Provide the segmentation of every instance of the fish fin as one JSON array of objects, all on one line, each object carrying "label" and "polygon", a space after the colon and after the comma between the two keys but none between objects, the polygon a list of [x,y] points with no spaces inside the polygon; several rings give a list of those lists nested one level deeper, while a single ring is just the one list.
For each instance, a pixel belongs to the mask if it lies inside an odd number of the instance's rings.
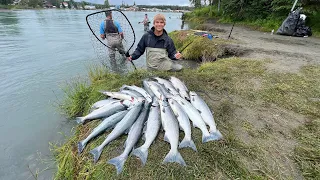
[{"label": "fish fin", "polygon": [[86,146],[86,142],[85,144],[83,139],[82,141],[78,142],[78,154],[82,154],[81,153],[85,147]]},{"label": "fish fin", "polygon": [[142,146],[138,148],[133,150],[132,153],[134,155],[140,159],[144,167],[145,165],[147,160],[148,154],[148,149],[143,147],[144,146]]},{"label": "fish fin", "polygon": [[163,163],[174,162],[176,162],[184,166],[186,166],[186,164],[183,158],[179,152],[177,151],[175,152],[171,150],[170,149],[169,153],[168,153],[163,161]]},{"label": "fish fin", "polygon": [[126,148],[127,140],[126,140],[123,145],[124,150]]},{"label": "fish fin", "polygon": [[164,141],[168,142],[169,143],[170,143],[168,138],[165,132],[164,137]]},{"label": "fish fin", "polygon": [[165,113],[165,108],[162,108],[163,113]]},{"label": "fish fin", "polygon": [[185,105],[184,102],[180,101],[182,105]]},{"label": "fish fin", "polygon": [[79,124],[83,124],[85,121],[85,117],[76,117],[76,122]]},{"label": "fish fin", "polygon": [[114,158],[108,161],[108,163],[114,165],[117,171],[117,175],[118,175],[122,172],[124,165],[125,162],[127,158],[121,156],[121,155],[119,156]]},{"label": "fish fin", "polygon": [[203,135],[202,138],[202,143],[206,143],[206,142],[218,140],[217,138],[218,138],[216,135],[210,134],[207,136]]},{"label": "fish fin", "polygon": [[142,133],[145,133],[147,128],[147,120],[144,124],[143,128]]},{"label": "fish fin", "polygon": [[145,141],[146,139],[146,137],[144,133],[142,136],[142,140]]},{"label": "fish fin", "polygon": [[211,135],[215,136],[216,140],[218,140],[222,139],[223,136],[222,135],[219,130],[214,131],[216,132],[210,132]]},{"label": "fish fin", "polygon": [[99,159],[102,152],[102,148],[100,148],[99,146],[97,147],[90,151],[90,153],[93,155],[94,161],[95,164]]},{"label": "fish fin", "polygon": [[188,139],[184,138],[179,145],[179,148],[184,148],[188,147],[192,148],[196,153],[197,151],[197,150],[196,146],[191,138],[191,140],[186,140]]},{"label": "fish fin", "polygon": [[193,121],[192,123],[194,128],[197,128],[197,126]]},{"label": "fish fin", "polygon": [[202,112],[199,110],[198,111],[201,115]]}]

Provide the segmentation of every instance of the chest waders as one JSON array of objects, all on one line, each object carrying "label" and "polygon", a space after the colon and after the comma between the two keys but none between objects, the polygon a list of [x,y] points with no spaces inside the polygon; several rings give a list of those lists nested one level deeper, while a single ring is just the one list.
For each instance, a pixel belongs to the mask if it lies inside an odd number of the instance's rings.
[{"label": "chest waders", "polygon": [[168,53],[166,49],[162,48],[155,48],[147,47],[146,50],[146,57],[147,65],[148,69],[153,70],[172,71],[179,71],[183,68],[182,65],[179,64],[173,61],[168,57]]},{"label": "chest waders", "polygon": [[115,49],[117,49],[122,56],[125,56],[125,51],[122,43],[122,39],[119,34],[118,31],[118,30],[113,21],[114,20],[105,20],[105,36],[109,47],[111,47],[112,48],[108,48],[108,51],[111,63],[115,63]]}]

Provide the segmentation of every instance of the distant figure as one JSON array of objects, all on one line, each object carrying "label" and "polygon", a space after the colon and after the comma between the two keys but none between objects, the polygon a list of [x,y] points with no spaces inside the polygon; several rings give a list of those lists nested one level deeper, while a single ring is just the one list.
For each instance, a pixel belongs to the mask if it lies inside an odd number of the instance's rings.
[{"label": "distant figure", "polygon": [[181,19],[184,20],[185,16],[184,12],[182,12]]},{"label": "distant figure", "polygon": [[182,70],[183,66],[175,62],[179,59],[183,56],[176,50],[176,49],[172,39],[168,35],[164,27],[166,24],[166,20],[164,14],[159,14],[154,17],[153,23],[153,27],[148,32],[143,35],[138,44],[136,49],[132,55],[127,59],[130,61],[138,59],[146,50],[146,57],[147,65],[148,69],[152,70],[173,71],[178,71]]},{"label": "distant figure", "polygon": [[184,28],[184,22],[185,24],[184,20],[182,20],[181,29],[182,31]]},{"label": "distant figure", "polygon": [[108,49],[110,60],[111,63],[115,63],[115,50],[116,48],[119,52],[124,58],[125,60],[125,51],[122,42],[123,37],[124,39],[124,35],[120,25],[118,22],[113,20],[112,17],[112,11],[107,11],[106,14],[106,19],[101,23],[100,28],[100,36],[103,40],[107,39],[107,45],[112,48],[108,48]]},{"label": "distant figure", "polygon": [[138,24],[143,23],[144,27],[144,30],[145,32],[149,30],[149,26],[150,22],[148,18],[148,16],[149,15],[145,14],[145,17],[143,21],[142,22],[138,22],[140,23]]}]

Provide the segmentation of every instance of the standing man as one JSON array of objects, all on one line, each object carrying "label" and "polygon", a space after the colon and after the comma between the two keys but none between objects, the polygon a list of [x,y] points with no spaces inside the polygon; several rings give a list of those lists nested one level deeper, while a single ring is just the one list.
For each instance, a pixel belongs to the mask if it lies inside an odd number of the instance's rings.
[{"label": "standing man", "polygon": [[108,48],[108,49],[110,60],[111,63],[115,63],[115,49],[117,49],[121,55],[125,57],[125,51],[122,42],[123,37],[124,39],[124,35],[120,25],[118,22],[113,20],[112,17],[112,11],[107,11],[106,14],[106,18],[100,25],[100,36],[103,40],[107,39],[108,46],[111,48]]},{"label": "standing man", "polygon": [[180,59],[182,55],[178,52],[177,52],[172,39],[168,35],[164,28],[166,21],[164,14],[157,14],[154,18],[153,23],[153,27],[146,33],[142,37],[138,44],[136,49],[132,55],[127,59],[130,61],[138,59],[146,50],[146,55],[147,65],[148,69],[154,70],[175,71],[179,71],[184,67],[172,60]]},{"label": "standing man", "polygon": [[138,22],[140,23],[138,24],[143,23],[144,27],[144,31],[147,32],[149,30],[149,26],[150,22],[148,18],[148,16],[149,15],[145,14],[145,17],[143,21],[142,22]]}]

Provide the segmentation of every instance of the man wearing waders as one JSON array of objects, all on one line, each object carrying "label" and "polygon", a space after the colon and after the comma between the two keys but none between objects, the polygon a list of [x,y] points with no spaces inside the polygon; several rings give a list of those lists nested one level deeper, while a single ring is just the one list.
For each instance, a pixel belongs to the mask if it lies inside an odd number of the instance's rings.
[{"label": "man wearing waders", "polygon": [[138,22],[140,23],[138,24],[143,23],[144,27],[144,31],[147,32],[149,30],[149,26],[150,22],[148,18],[147,14],[145,14],[145,17],[143,21],[142,22]]},{"label": "man wearing waders", "polygon": [[122,43],[122,39],[124,38],[123,32],[119,23],[118,22],[113,20],[112,17],[112,13],[111,11],[107,11],[106,14],[106,19],[101,23],[100,28],[100,36],[103,40],[106,39],[109,47],[108,49],[110,60],[111,63],[115,63],[115,50],[116,48],[119,52],[124,58],[125,60],[125,51]]},{"label": "man wearing waders", "polygon": [[148,32],[144,34],[138,44],[136,49],[132,55],[127,59],[130,61],[138,59],[146,50],[146,57],[147,65],[148,69],[153,70],[174,71],[178,71],[182,70],[183,66],[179,64],[172,60],[180,59],[182,55],[178,52],[177,52],[172,39],[168,35],[164,28],[166,22],[165,15],[159,14],[154,17],[153,26]]}]

